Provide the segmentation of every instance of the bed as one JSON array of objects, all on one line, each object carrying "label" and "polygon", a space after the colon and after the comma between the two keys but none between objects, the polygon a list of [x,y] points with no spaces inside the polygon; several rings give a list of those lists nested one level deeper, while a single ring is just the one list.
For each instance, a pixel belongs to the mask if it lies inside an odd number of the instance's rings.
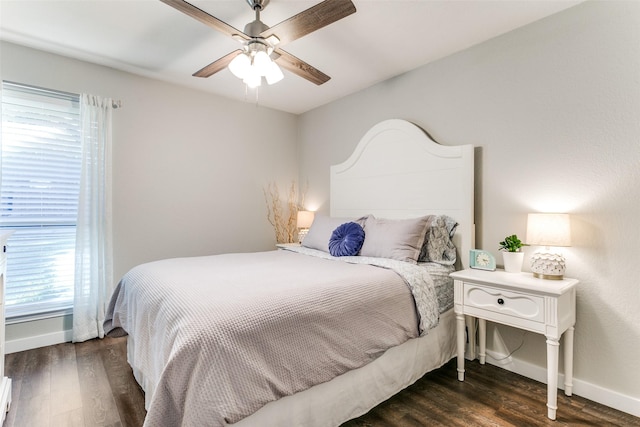
[{"label": "bed", "polygon": [[[144,426],[337,426],[364,413],[455,356],[456,344],[450,271],[468,265],[468,252],[473,246],[473,146],[439,146],[418,127],[404,120],[386,120],[369,129],[346,162],[330,167],[330,217],[317,216],[302,246],[251,254],[229,254],[157,261],[136,267],[121,279],[108,307],[104,331],[113,336],[127,334],[128,360],[143,391],[148,411]],[[336,223],[357,223],[367,236],[357,256],[332,256],[324,247],[325,235]],[[428,233],[452,240],[454,257],[427,249]],[[386,245],[389,231],[408,230],[399,243]]]}]

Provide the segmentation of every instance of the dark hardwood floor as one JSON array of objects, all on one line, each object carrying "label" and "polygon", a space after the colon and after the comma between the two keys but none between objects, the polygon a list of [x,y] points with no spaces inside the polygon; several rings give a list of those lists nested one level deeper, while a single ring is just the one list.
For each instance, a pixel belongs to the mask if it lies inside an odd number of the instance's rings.
[{"label": "dark hardwood floor", "polygon": [[[112,426],[137,427],[142,425],[145,414],[143,393],[137,384],[126,360],[126,338],[107,338],[78,344],[63,344],[6,355],[6,374],[13,379],[13,401],[5,423],[5,427],[41,427]],[[468,363],[466,382],[458,382],[453,360],[442,368],[426,375],[412,386],[378,406],[363,416],[347,423],[342,427],[448,426],[640,426],[640,419],[576,396],[567,397],[559,391],[557,422],[546,419],[546,385],[489,365],[480,366],[477,362]]]}]

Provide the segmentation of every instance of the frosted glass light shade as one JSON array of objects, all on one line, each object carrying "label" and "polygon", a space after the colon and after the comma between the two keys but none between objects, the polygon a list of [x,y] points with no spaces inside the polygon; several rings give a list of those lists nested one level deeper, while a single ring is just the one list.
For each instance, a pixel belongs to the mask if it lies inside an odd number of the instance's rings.
[{"label": "frosted glass light shade", "polygon": [[272,62],[266,52],[262,51],[257,51],[253,59],[253,67],[255,68],[258,75],[263,76],[267,75],[268,70],[271,63]]},{"label": "frosted glass light shade", "polygon": [[568,214],[533,213],[529,213],[527,223],[526,243],[530,245],[563,247],[564,246],[571,246],[570,219]]},{"label": "frosted glass light shade", "polygon": [[276,83],[281,80],[282,80],[284,76],[280,68],[276,63],[272,61],[269,66],[266,74],[265,77],[269,85]]},{"label": "frosted glass light shade", "polygon": [[245,54],[241,53],[234,58],[228,65],[229,70],[237,77],[241,79],[245,78],[249,69],[251,66],[251,61],[249,57]]}]

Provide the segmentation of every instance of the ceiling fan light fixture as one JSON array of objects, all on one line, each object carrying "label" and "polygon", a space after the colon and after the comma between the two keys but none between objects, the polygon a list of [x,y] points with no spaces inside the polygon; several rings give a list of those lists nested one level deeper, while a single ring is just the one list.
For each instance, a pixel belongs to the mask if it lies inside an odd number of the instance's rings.
[{"label": "ceiling fan light fixture", "polygon": [[236,56],[228,65],[229,70],[238,78],[243,80],[244,83],[251,88],[255,88],[261,85],[263,76],[269,85],[276,83],[284,78],[281,68],[269,57],[269,52],[273,48],[258,40],[253,40],[246,45],[244,51]]},{"label": "ceiling fan light fixture", "polygon": [[[270,0],[245,0],[255,13],[255,19],[246,25],[243,32],[184,0],[160,0],[179,11],[240,42],[244,45],[242,53],[234,51],[220,58],[193,74],[194,77],[207,78],[225,68],[229,68],[234,75],[257,86],[257,79],[253,76],[248,79],[246,69],[250,69],[253,56],[258,52],[263,51],[269,56],[276,59],[284,56],[283,64],[295,74],[317,85],[325,84],[331,78],[312,66],[281,49],[284,45],[357,12],[352,0],[325,0],[271,27],[260,21],[260,14],[270,2]],[[282,80],[280,67],[270,65],[260,78],[269,76],[267,80],[270,84]]]}]

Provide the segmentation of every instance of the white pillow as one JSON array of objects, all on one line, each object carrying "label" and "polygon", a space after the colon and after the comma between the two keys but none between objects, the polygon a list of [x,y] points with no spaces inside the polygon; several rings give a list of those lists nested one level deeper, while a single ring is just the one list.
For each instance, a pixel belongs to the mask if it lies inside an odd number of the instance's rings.
[{"label": "white pillow", "polygon": [[416,263],[420,254],[425,238],[426,229],[430,221],[431,217],[427,216],[417,218],[397,220],[387,219],[378,219],[371,215],[367,217],[364,226],[365,236],[365,240],[360,252],[360,256],[366,256],[384,258],[388,258],[412,263]]}]

